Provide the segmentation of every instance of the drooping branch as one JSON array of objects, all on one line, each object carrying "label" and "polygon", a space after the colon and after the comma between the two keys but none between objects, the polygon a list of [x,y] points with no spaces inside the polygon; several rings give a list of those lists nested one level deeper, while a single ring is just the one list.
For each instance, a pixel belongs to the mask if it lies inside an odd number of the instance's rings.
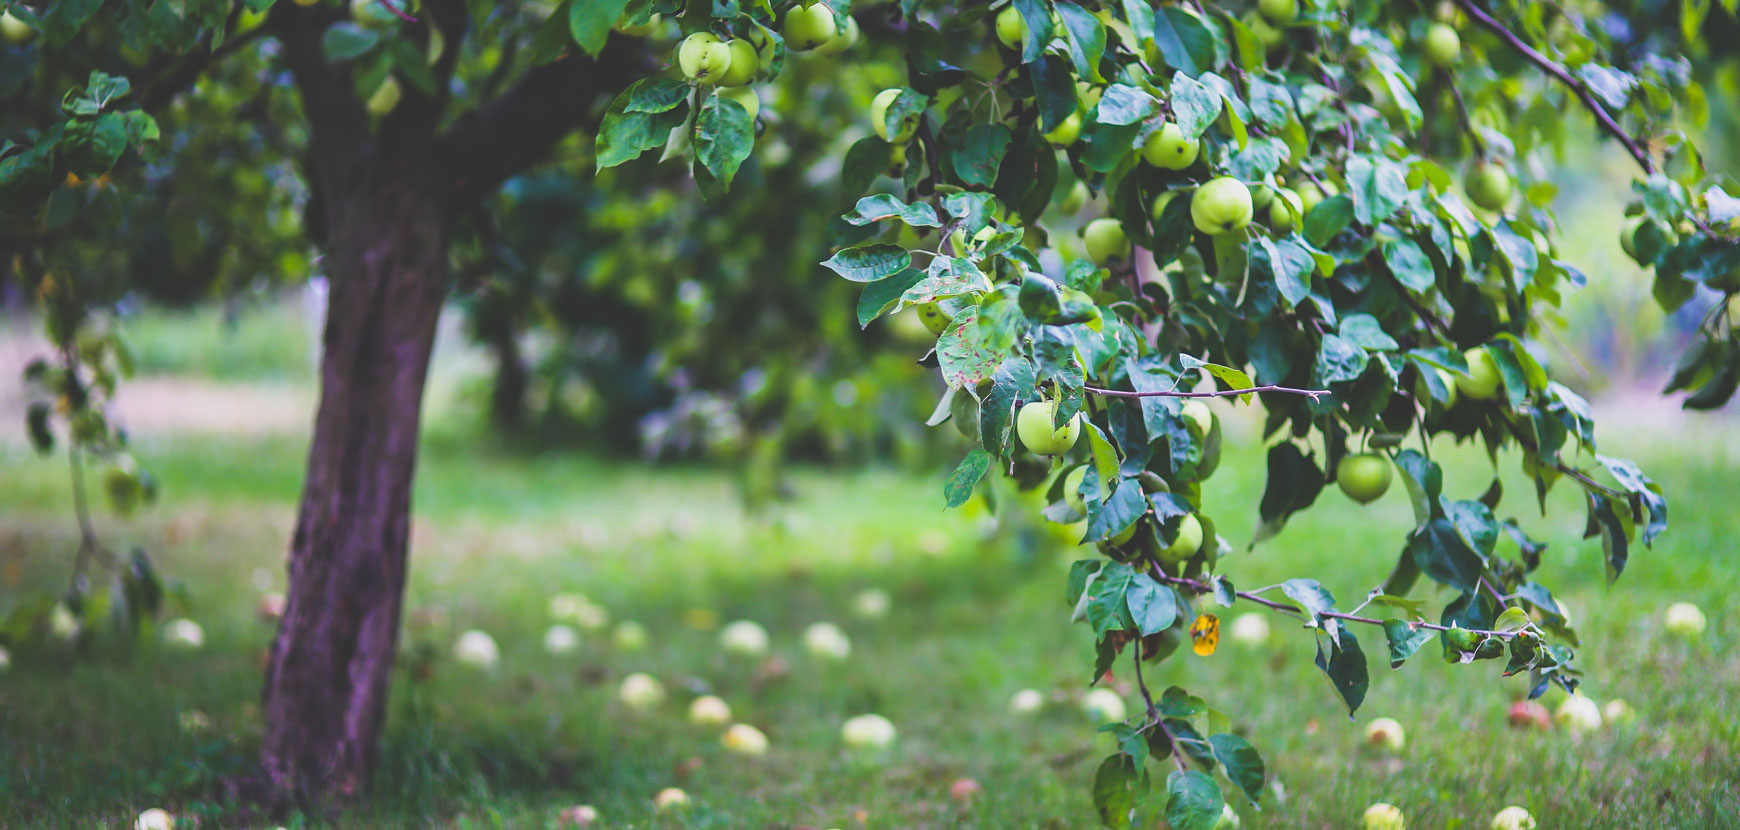
[{"label": "drooping branch", "polygon": [[571,54],[531,70],[495,100],[460,118],[439,140],[438,157],[450,173],[454,195],[462,205],[494,190],[506,179],[542,160],[562,137],[596,118],[595,105],[600,98],[615,94],[656,69],[655,58],[631,38],[612,38],[597,59]]},{"label": "drooping branch", "polygon": [[1511,48],[1571,90],[1592,113],[1600,126],[1622,144],[1647,174],[1654,174],[1656,169],[1648,153],[1637,140],[1626,131],[1594,96],[1587,85],[1577,79],[1564,67],[1532,47],[1472,0],[1457,0],[1457,4],[1472,18],[1504,40]]},{"label": "drooping branch", "polygon": [[1102,396],[1130,398],[1161,397],[1191,398],[1228,397],[1256,393],[1269,392],[1304,395],[1310,397],[1314,402],[1324,395],[1330,394],[1330,390],[1309,390],[1270,385],[1265,386],[1202,392],[1186,392],[1173,390],[1142,392],[1106,389],[1093,387],[1083,387],[1084,391]]},{"label": "drooping branch", "polygon": [[[1160,568],[1151,566],[1148,574],[1157,581],[1184,588],[1198,595],[1212,594],[1213,588],[1197,580],[1167,575]],[[1304,612],[1294,605],[1264,598],[1253,592],[1235,591],[1236,596],[1277,611],[1305,618]],[[1339,612],[1328,611],[1321,613],[1322,617],[1377,626],[1382,626],[1385,620]],[[1509,639],[1518,636],[1518,631],[1505,631],[1456,628],[1471,634]],[[1450,631],[1453,627],[1422,621],[1408,620],[1407,624],[1412,628],[1439,631]]]}]

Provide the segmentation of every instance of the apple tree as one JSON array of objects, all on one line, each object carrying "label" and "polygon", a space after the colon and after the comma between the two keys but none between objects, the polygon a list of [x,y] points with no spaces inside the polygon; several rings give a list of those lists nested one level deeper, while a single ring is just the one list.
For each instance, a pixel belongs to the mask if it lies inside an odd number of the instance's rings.
[{"label": "apple tree", "polygon": [[[1066,586],[1073,619],[1092,628],[1096,648],[1082,679],[1096,683],[1127,669],[1144,701],[1133,720],[1108,726],[1117,750],[1098,767],[1092,796],[1106,826],[1212,827],[1231,789],[1256,803],[1265,779],[1260,754],[1206,701],[1181,688],[1150,689],[1143,666],[1180,653],[1213,654],[1223,610],[1249,604],[1294,617],[1350,715],[1365,699],[1373,655],[1398,667],[1427,647],[1453,664],[1499,660],[1503,676],[1526,674],[1531,695],[1578,685],[1575,632],[1537,571],[1544,549],[1506,509],[1498,480],[1482,492],[1449,492],[1431,451],[1438,435],[1497,454],[1518,447],[1540,506],[1553,485],[1577,487],[1612,580],[1668,525],[1663,492],[1633,462],[1600,454],[1589,404],[1553,377],[1535,340],[1545,315],[1590,278],[1554,240],[1552,153],[1589,132],[1619,144],[1636,162],[1635,199],[1613,222],[1633,257],[1656,270],[1656,297],[1671,310],[1701,291],[1740,290],[1737,208],[1681,127],[1701,115],[1702,92],[1685,58],[1615,42],[1598,3],[1279,1],[1251,3],[1029,0],[977,5],[909,0],[897,3],[645,3],[635,8],[675,16],[687,35],[678,55],[682,78],[645,76],[615,98],[599,132],[600,164],[621,163],[652,149],[691,168],[704,192],[724,191],[756,146],[755,115],[739,105],[737,60],[754,60],[761,81],[804,50],[854,36],[901,49],[906,76],[868,101],[870,132],[843,155],[841,176],[860,196],[843,217],[860,230],[822,264],[862,288],[858,322],[914,307],[938,336],[925,358],[948,386],[930,422],[953,421],[972,446],[942,486],[949,506],[964,504],[987,476],[1005,475],[1048,496],[1047,519],[1072,526],[1098,554],[1075,562]],[[1398,527],[1392,574],[1379,586],[1345,585],[1336,574],[1305,574],[1259,591],[1242,589],[1213,516],[1250,506],[1206,503],[1201,484],[1220,464],[1221,435],[1214,414],[1196,399],[1214,395],[1262,408],[1269,454],[1256,545],[1315,502],[1330,482],[1363,503],[1401,479],[1415,508],[1412,527]],[[1733,394],[1740,353],[1725,302],[1717,303],[1674,379],[1692,408],[1719,406]],[[1422,576],[1451,590],[1442,605],[1410,596]]]}]

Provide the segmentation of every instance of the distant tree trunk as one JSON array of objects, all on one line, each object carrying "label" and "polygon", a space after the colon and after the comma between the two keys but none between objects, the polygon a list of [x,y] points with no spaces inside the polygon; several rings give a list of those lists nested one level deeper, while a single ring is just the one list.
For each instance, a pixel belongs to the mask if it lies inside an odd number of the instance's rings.
[{"label": "distant tree trunk", "polygon": [[351,797],[367,785],[383,722],[401,615],[422,398],[437,322],[448,286],[445,271],[447,220],[438,194],[427,192],[427,175],[389,173],[368,177],[346,198],[327,198],[327,268],[330,290],[321,364],[321,394],[289,564],[287,608],[270,653],[262,695],[266,729],[262,760],[271,785],[279,794]]},{"label": "distant tree trunk", "polygon": [[490,413],[492,426],[502,435],[511,435],[520,426],[525,407],[525,398],[529,380],[528,371],[512,324],[505,320],[489,337],[489,345],[496,358],[496,374],[491,393]]}]

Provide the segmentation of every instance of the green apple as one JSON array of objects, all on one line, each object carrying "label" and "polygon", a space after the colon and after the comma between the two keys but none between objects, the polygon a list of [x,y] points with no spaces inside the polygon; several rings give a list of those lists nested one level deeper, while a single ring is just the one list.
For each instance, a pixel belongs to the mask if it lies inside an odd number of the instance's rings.
[{"label": "green apple", "polygon": [[1398,721],[1387,717],[1378,717],[1369,722],[1364,733],[1365,743],[1371,748],[1392,754],[1400,752],[1405,744],[1405,731]]},{"label": "green apple", "polygon": [[751,87],[737,87],[728,89],[722,89],[717,94],[722,98],[729,99],[736,102],[748,112],[749,118],[753,121],[759,116],[760,102],[758,95]]},{"label": "green apple", "polygon": [[787,47],[794,51],[809,51],[815,49],[835,37],[838,31],[834,13],[826,3],[814,2],[807,5],[796,6],[787,12],[782,31]]},{"label": "green apple", "polygon": [[1297,18],[1299,11],[1297,0],[1259,0],[1257,8],[1260,14],[1268,21],[1274,24],[1283,26],[1292,22]]},{"label": "green apple", "polygon": [[1324,181],[1320,184],[1309,180],[1300,181],[1295,179],[1294,187],[1301,200],[1302,215],[1308,214],[1322,201],[1339,194],[1339,190],[1332,182]]},{"label": "green apple", "polygon": [[851,648],[849,637],[837,625],[827,622],[818,622],[807,627],[803,634],[803,641],[806,652],[817,658],[836,661],[844,659],[849,656]]},{"label": "green apple", "polygon": [[1467,376],[1457,376],[1456,384],[1461,393],[1472,399],[1483,400],[1494,398],[1502,387],[1502,379],[1495,361],[1488,350],[1481,345],[1464,351],[1464,358],[1468,365]]},{"label": "green apple", "polygon": [[1086,502],[1079,491],[1090,465],[1083,464],[1070,471],[1065,477],[1063,483],[1063,497],[1066,504],[1078,513],[1086,513]]},{"label": "green apple", "polygon": [[1537,823],[1536,819],[1523,807],[1514,805],[1505,807],[1494,816],[1490,824],[1491,830],[1535,830]]},{"label": "green apple", "polygon": [[1142,153],[1145,161],[1151,165],[1172,170],[1182,170],[1194,163],[1200,153],[1200,142],[1196,139],[1186,138],[1181,130],[1175,123],[1167,122],[1161,129],[1149,135],[1144,145]]},{"label": "green apple", "polygon": [[758,70],[760,62],[755,47],[749,40],[739,38],[726,42],[729,58],[726,69],[718,74],[717,85],[724,87],[740,87],[753,81]]},{"label": "green apple", "polygon": [[1485,209],[1496,211],[1503,210],[1512,195],[1513,181],[1504,166],[1484,160],[1475,162],[1469,169],[1464,185],[1466,193],[1474,204]]},{"label": "green apple", "polygon": [[402,97],[402,88],[395,77],[387,76],[366,101],[365,107],[370,114],[377,117],[381,117],[386,115],[396,108]]},{"label": "green apple", "polygon": [[1337,483],[1345,494],[1361,504],[1367,504],[1382,496],[1390,486],[1393,475],[1389,459],[1379,453],[1361,453],[1345,456],[1337,467]]},{"label": "green apple", "polygon": [[769,635],[765,628],[756,622],[748,620],[737,620],[723,627],[719,633],[720,648],[728,654],[744,657],[758,657],[767,653],[769,645]]},{"label": "green apple", "polygon": [[939,336],[945,332],[952,321],[950,317],[941,309],[939,304],[935,302],[918,305],[915,309],[919,319],[924,323],[926,329],[930,331],[932,335]]},{"label": "green apple", "polygon": [[664,700],[666,694],[663,686],[656,678],[644,673],[634,673],[625,677],[619,686],[619,699],[631,709],[642,710],[656,706]]},{"label": "green apple", "polygon": [[1120,223],[1113,218],[1100,218],[1089,222],[1083,229],[1084,246],[1089,257],[1095,264],[1103,266],[1115,259],[1121,259],[1129,254],[1129,241]]},{"label": "green apple", "polygon": [[689,719],[692,724],[703,726],[723,726],[730,722],[732,714],[730,707],[722,698],[714,695],[704,695],[693,700],[689,708]]},{"label": "green apple", "polygon": [[810,54],[821,56],[830,56],[842,53],[849,49],[856,44],[860,36],[860,29],[854,18],[848,15],[845,22],[844,31],[816,47]]},{"label": "green apple", "polygon": [[1275,193],[1274,189],[1265,184],[1260,183],[1251,189],[1251,197],[1254,211],[1265,211],[1272,205]]},{"label": "green apple", "polygon": [[646,22],[638,25],[625,22],[629,19],[626,14],[619,18],[613,28],[618,32],[628,36],[637,37],[647,37],[656,33],[659,29],[662,22],[661,14],[653,13]]},{"label": "green apple", "polygon": [[1428,62],[1435,66],[1446,67],[1453,65],[1459,60],[1461,47],[1460,38],[1454,27],[1444,23],[1434,23],[1428,29],[1423,46],[1425,56]]},{"label": "green apple", "polygon": [[1286,40],[1286,34],[1284,30],[1275,26],[1259,15],[1248,14],[1242,19],[1245,24],[1264,46],[1266,52],[1272,52],[1284,45]]},{"label": "green apple", "polygon": [[687,808],[691,802],[687,793],[680,788],[672,787],[667,787],[656,794],[653,800],[656,813],[667,813]]},{"label": "green apple", "polygon": [[1085,111],[1093,111],[1103,96],[1104,88],[1099,86],[1095,86],[1085,81],[1078,80],[1076,84],[1077,99],[1081,109]]},{"label": "green apple", "polygon": [[1174,198],[1178,195],[1179,191],[1169,190],[1160,192],[1156,195],[1151,204],[1150,211],[1150,215],[1153,220],[1158,221],[1163,215],[1167,207]]},{"label": "green apple", "polygon": [[1593,700],[1578,693],[1573,693],[1558,706],[1554,714],[1555,723],[1563,727],[1575,737],[1600,728],[1602,721],[1600,708]]},{"label": "green apple", "polygon": [[1205,438],[1212,433],[1216,424],[1216,418],[1212,411],[1206,404],[1199,400],[1189,400],[1182,407],[1181,414],[1191,428],[1192,433],[1198,440]]},{"label": "green apple", "polygon": [[1030,715],[1038,712],[1043,708],[1045,701],[1044,695],[1036,689],[1024,689],[1017,692],[1011,699],[1009,706],[1011,713],[1019,715]]},{"label": "green apple", "polygon": [[1189,514],[1182,519],[1174,543],[1159,552],[1159,559],[1163,564],[1174,565],[1187,559],[1201,548],[1204,537],[1202,526],[1194,514]]},{"label": "green apple", "polygon": [[1031,402],[1023,406],[1017,416],[1017,433],[1021,443],[1036,454],[1047,456],[1059,455],[1071,449],[1079,438],[1081,413],[1077,413],[1061,428],[1053,428],[1057,402],[1050,400]]},{"label": "green apple", "polygon": [[685,77],[691,81],[710,84],[717,83],[729,70],[732,54],[730,47],[710,32],[696,32],[683,39],[678,49],[678,64]]},{"label": "green apple", "polygon": [[912,139],[917,127],[916,119],[904,125],[900,132],[891,136],[888,132],[886,115],[888,109],[903,91],[899,87],[882,90],[873,100],[870,112],[873,128],[878,136],[893,144],[904,144]]},{"label": "green apple", "polygon": [[1689,602],[1679,602],[1669,606],[1664,615],[1664,627],[1670,633],[1686,639],[1694,639],[1701,635],[1707,625],[1706,617],[1699,607]]},{"label": "green apple", "polygon": [[1077,140],[1081,131],[1081,120],[1079,112],[1073,112],[1050,131],[1043,134],[1043,138],[1054,147],[1061,148],[1067,148]]},{"label": "green apple", "polygon": [[1086,203],[1090,195],[1087,186],[1078,179],[1059,203],[1057,208],[1061,213],[1072,214],[1078,212]]},{"label": "green apple", "polygon": [[997,39],[1008,48],[1016,50],[1022,49],[1027,29],[1024,19],[1012,4],[996,14],[995,23],[995,30]]},{"label": "green apple", "polygon": [[31,42],[36,35],[36,31],[21,19],[11,14],[9,10],[0,14],[0,35],[9,45],[22,46]]},{"label": "green apple", "polygon": [[1198,230],[1206,234],[1215,235],[1243,230],[1251,221],[1254,210],[1249,190],[1243,183],[1232,177],[1223,176],[1211,180],[1198,188],[1191,201],[1191,212],[1193,221]]},{"label": "green apple", "polygon": [[[1455,375],[1442,369],[1432,369],[1437,375],[1441,385],[1446,388],[1446,399],[1442,405],[1447,409],[1455,405],[1458,399],[1458,388]],[[1418,399],[1422,401],[1432,399],[1429,389],[1422,378],[1418,384]]]},{"label": "green apple", "polygon": [[1633,722],[1636,718],[1636,713],[1625,700],[1615,698],[1603,704],[1602,709],[1603,721],[1611,725],[1616,725]]},{"label": "green apple", "polygon": [[1301,218],[1306,211],[1300,193],[1292,189],[1283,187],[1274,190],[1274,195],[1269,206],[1269,221],[1271,229],[1278,235],[1284,235],[1290,233],[1297,228]]},{"label": "green apple", "polygon": [[741,723],[730,725],[719,741],[726,750],[734,754],[752,757],[758,757],[766,754],[769,743],[765,734],[753,726]]},{"label": "green apple", "polygon": [[1246,647],[1257,647],[1267,643],[1271,634],[1271,629],[1266,617],[1260,612],[1246,612],[1233,619],[1229,632],[1230,639],[1234,642]]},{"label": "green apple", "polygon": [[135,830],[174,830],[175,819],[169,812],[161,808],[150,808],[140,813],[136,819],[134,825]]},{"label": "green apple", "polygon": [[1126,716],[1126,705],[1121,695],[1109,688],[1102,687],[1089,690],[1081,700],[1082,708],[1095,723],[1110,723],[1124,720]]},{"label": "green apple", "polygon": [[1405,830],[1405,820],[1402,811],[1396,806],[1382,802],[1371,804],[1362,815],[1362,830]]},{"label": "green apple", "polygon": [[876,714],[865,714],[848,719],[842,726],[841,732],[844,743],[850,748],[856,750],[884,750],[893,744],[897,736],[896,727],[886,718]]}]

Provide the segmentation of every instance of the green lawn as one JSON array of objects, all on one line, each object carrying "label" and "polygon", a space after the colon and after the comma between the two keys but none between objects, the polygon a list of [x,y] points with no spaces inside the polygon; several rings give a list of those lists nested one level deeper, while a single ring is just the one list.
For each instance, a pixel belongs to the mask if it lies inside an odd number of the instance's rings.
[{"label": "green lawn", "polygon": [[[516,457],[457,440],[430,441],[420,472],[406,641],[377,788],[344,826],[550,827],[564,805],[594,803],[612,827],[771,828],[1092,827],[1088,782],[1110,745],[1074,706],[1092,661],[1088,630],[1068,624],[1061,579],[1073,554],[1049,549],[1032,556],[1017,534],[987,535],[983,516],[940,510],[940,473],[801,471],[796,502],[771,521],[743,516],[728,472],[649,469],[562,456]],[[1272,776],[1260,813],[1241,804],[1245,827],[1349,828],[1375,799],[1400,804],[1414,828],[1481,828],[1506,803],[1526,804],[1547,828],[1740,827],[1740,645],[1734,629],[1740,574],[1732,566],[1736,435],[1706,423],[1695,430],[1617,430],[1608,451],[1631,450],[1669,490],[1673,526],[1654,551],[1639,552],[1616,588],[1604,587],[1599,543],[1582,540],[1577,496],[1561,483],[1548,521],[1531,506],[1511,458],[1502,464],[1511,495],[1502,509],[1551,541],[1542,576],[1576,611],[1591,697],[1628,699],[1640,719],[1584,738],[1510,730],[1503,713],[1525,686],[1492,663],[1446,666],[1431,646],[1397,672],[1382,667],[1381,636],[1364,637],[1375,680],[1355,723],[1312,663],[1313,639],[1277,618],[1271,647],[1175,656],[1152,673],[1208,699],[1263,751]],[[279,588],[303,451],[299,444],[187,440],[140,450],[165,487],[163,502],[136,520],[102,519],[110,545],[145,545],[185,586],[209,642],[198,655],[14,652],[12,670],[0,676],[0,827],[122,827],[148,805],[210,816],[200,826],[230,826],[214,784],[243,766],[258,746],[258,665],[271,628],[253,618],[258,568]],[[1347,604],[1384,575],[1412,518],[1401,488],[1363,510],[1332,491],[1277,538],[1222,563],[1241,587],[1317,575]],[[64,582],[74,539],[61,462],[0,448],[0,597]],[[549,657],[539,646],[549,594],[576,589],[653,632],[649,649],[626,654],[589,635],[577,656]],[[1207,496],[1224,535],[1241,547],[1252,531],[1263,466],[1258,448],[1230,451]],[[773,741],[766,759],[746,763],[720,750],[716,732],[687,725],[685,703],[703,688],[720,694]],[[763,622],[790,672],[778,678],[720,654],[694,611]],[[880,766],[848,755],[837,738],[844,718],[875,710],[901,729],[896,752]],[[798,632],[813,620],[837,620],[854,638],[849,662],[825,664],[803,654]],[[503,649],[499,670],[480,674],[447,658],[455,636],[469,627],[491,631]],[[621,677],[638,670],[659,676],[672,698],[653,714],[628,713],[613,694]],[[1362,722],[1386,714],[1406,725],[1410,742],[1397,759],[1360,752]],[[1712,623],[1701,643],[1664,637],[1660,610],[1677,599],[1698,602]],[[1448,469],[1447,492],[1473,496],[1486,486],[1485,460],[1466,447]],[[893,593],[893,614],[878,623],[852,617],[849,598],[870,585]],[[687,788],[696,804],[681,820],[653,819],[649,797],[670,784]],[[1010,716],[1007,700],[1021,687],[1044,688],[1055,700],[1035,719]],[[966,775],[985,788],[968,807],[948,798],[949,782]],[[197,709],[211,718],[211,731],[184,735],[179,713]]]}]

